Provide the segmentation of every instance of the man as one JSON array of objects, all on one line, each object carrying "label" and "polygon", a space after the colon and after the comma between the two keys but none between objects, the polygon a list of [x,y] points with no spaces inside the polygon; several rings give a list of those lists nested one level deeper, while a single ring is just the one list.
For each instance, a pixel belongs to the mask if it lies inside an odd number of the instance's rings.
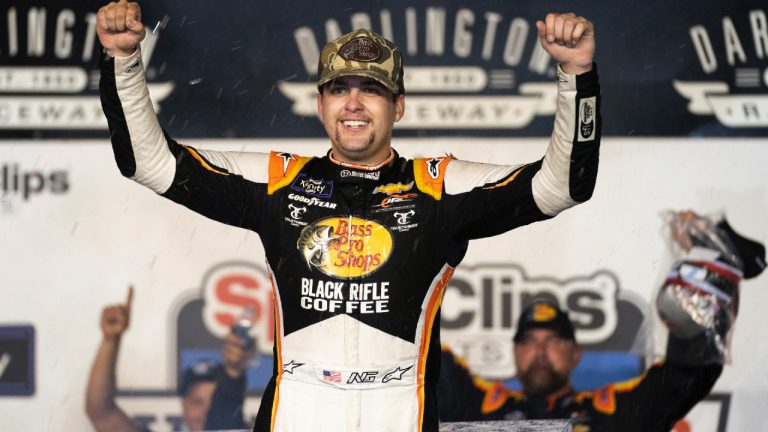
[{"label": "man", "polygon": [[144,34],[138,4],[123,1],[106,6],[98,12],[98,35],[107,55],[102,58],[101,102],[109,123],[115,156],[122,174],[147,186],[163,196],[217,221],[256,231],[262,239],[275,295],[276,325],[274,375],[264,393],[254,431],[437,431],[438,423],[435,393],[440,359],[438,312],[446,283],[466,252],[468,240],[499,234],[522,225],[549,218],[591,196],[596,179],[600,130],[599,88],[592,58],[595,50],[593,23],[572,14],[551,14],[536,24],[542,45],[559,62],[557,115],[551,142],[544,160],[524,165],[503,166],[469,163],[446,157],[410,160],[401,157],[391,148],[392,127],[406,114],[401,51],[391,42],[368,30],[356,30],[324,46],[318,66],[318,114],[332,145],[325,158],[311,158],[283,152],[264,154],[207,151],[179,144],[161,131],[147,94],[138,46]]},{"label": "man", "polygon": [[[490,382],[471,376],[462,360],[455,358],[448,349],[444,351],[440,381],[440,416],[442,421],[461,421],[515,419],[574,419],[574,431],[649,431],[668,432],[694,405],[708,394],[722,371],[727,348],[727,339],[734,321],[739,280],[756,276],[765,268],[765,250],[762,245],[737,234],[724,219],[715,224],[704,224],[704,219],[690,212],[677,213],[675,238],[688,253],[687,258],[675,264],[659,294],[657,303],[660,315],[670,329],[666,360],[655,364],[642,376],[625,382],[608,385],[593,392],[574,392],[571,383],[571,375],[581,359],[582,351],[575,338],[574,328],[567,314],[554,305],[542,300],[535,301],[524,309],[519,319],[514,339],[514,357],[522,392],[510,391],[501,382]],[[709,314],[714,314],[714,320],[700,320]],[[694,227],[690,221],[702,222]]]},{"label": "man", "polygon": [[[178,391],[181,398],[182,414],[182,424],[174,424],[174,430],[181,429],[195,431],[240,428],[244,425],[242,408],[246,387],[245,371],[254,351],[246,348],[246,341],[231,332],[226,338],[222,348],[223,364],[208,360],[197,361],[186,368],[182,375]],[[104,307],[99,321],[103,336],[92,367],[86,393],[86,412],[95,430],[99,432],[138,432],[147,425],[138,425],[115,403],[116,383],[116,365],[122,336],[129,326],[133,293],[133,287],[129,287],[126,303]]]}]

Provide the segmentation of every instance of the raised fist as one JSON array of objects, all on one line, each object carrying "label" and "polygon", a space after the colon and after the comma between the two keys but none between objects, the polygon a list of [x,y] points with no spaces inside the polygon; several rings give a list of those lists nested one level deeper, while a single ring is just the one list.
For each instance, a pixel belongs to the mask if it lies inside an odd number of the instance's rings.
[{"label": "raised fist", "polygon": [[112,56],[130,56],[139,44],[144,39],[146,32],[141,20],[141,10],[138,3],[121,0],[117,2],[113,2],[99,9],[97,16],[97,34],[101,44]]},{"label": "raised fist", "polygon": [[577,16],[573,13],[549,13],[544,20],[536,23],[541,45],[553,59],[559,63],[564,72],[571,74],[580,74],[591,70],[595,49],[595,39],[593,23],[583,17]]}]

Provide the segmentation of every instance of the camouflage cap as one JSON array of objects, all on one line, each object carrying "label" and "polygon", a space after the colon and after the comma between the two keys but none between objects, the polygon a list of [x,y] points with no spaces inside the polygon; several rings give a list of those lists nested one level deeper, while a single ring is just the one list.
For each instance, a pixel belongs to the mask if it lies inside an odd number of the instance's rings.
[{"label": "camouflage cap", "polygon": [[376,33],[365,29],[360,29],[346,34],[326,44],[321,53],[318,66],[318,80],[317,85],[319,89],[325,84],[341,76],[364,76],[374,79],[396,94],[405,94],[403,79],[403,63],[400,51],[395,44]]}]

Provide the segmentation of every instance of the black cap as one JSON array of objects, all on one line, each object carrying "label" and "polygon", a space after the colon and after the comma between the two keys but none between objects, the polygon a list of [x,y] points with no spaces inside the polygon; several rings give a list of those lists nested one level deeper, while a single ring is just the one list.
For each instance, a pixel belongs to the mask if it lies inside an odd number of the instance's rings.
[{"label": "black cap", "polygon": [[564,339],[575,341],[574,329],[572,323],[567,314],[556,306],[549,302],[541,300],[536,300],[524,309],[519,319],[516,332],[513,340],[515,343],[520,342],[525,332],[530,329],[539,328],[552,330]]},{"label": "black cap", "polygon": [[183,371],[178,389],[178,394],[183,397],[190,390],[191,386],[199,382],[212,381],[216,381],[217,372],[219,367],[219,363],[213,360],[207,359],[203,359],[194,361]]}]

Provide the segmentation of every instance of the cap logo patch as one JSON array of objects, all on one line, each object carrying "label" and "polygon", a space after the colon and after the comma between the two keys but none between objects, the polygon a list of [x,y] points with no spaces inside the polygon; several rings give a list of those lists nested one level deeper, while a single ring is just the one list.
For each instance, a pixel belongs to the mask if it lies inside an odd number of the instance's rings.
[{"label": "cap logo patch", "polygon": [[379,60],[381,56],[381,50],[378,44],[366,37],[360,37],[351,40],[342,46],[339,50],[339,55],[347,61],[372,62]]},{"label": "cap logo patch", "polygon": [[556,311],[551,305],[543,303],[539,303],[534,305],[533,315],[532,319],[536,322],[543,322],[550,321],[556,317]]}]

